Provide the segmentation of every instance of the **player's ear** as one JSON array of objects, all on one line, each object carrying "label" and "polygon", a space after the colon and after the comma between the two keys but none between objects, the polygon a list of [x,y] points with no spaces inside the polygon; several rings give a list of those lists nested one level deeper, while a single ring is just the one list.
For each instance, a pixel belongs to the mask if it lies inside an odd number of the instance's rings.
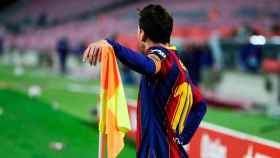
[{"label": "player's ear", "polygon": [[142,37],[142,41],[145,42],[146,42],[147,38],[148,38],[143,30],[142,31],[142,35],[143,33]]},{"label": "player's ear", "polygon": [[144,30],[141,29],[140,32],[141,41],[144,42],[146,42],[147,38],[146,34],[145,34]]},{"label": "player's ear", "polygon": [[146,41],[146,37],[144,31],[140,28],[138,26],[138,37],[139,41],[144,42]]}]

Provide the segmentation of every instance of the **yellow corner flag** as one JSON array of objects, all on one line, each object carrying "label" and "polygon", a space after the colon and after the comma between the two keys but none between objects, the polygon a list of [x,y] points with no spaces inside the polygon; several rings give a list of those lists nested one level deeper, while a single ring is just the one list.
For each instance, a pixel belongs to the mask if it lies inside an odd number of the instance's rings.
[{"label": "yellow corner flag", "polygon": [[122,85],[121,78],[118,68],[115,55],[114,50],[111,45],[107,44],[104,40],[99,43],[104,44],[102,47],[101,66],[101,82],[100,105],[100,116],[99,129],[100,133],[106,136],[107,150],[107,154],[108,158],[116,158],[124,146],[124,137],[127,132],[131,129],[130,121],[128,113],[127,105],[123,87]]}]

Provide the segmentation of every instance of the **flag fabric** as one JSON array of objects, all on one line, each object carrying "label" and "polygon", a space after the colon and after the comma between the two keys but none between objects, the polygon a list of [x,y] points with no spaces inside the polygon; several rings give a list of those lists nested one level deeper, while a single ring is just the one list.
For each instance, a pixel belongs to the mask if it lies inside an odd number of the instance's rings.
[{"label": "flag fabric", "polygon": [[101,63],[101,81],[100,104],[100,113],[99,130],[101,133],[106,135],[107,153],[108,158],[115,158],[120,152],[124,146],[124,136],[131,128],[126,100],[120,74],[117,63],[113,47],[105,41],[101,41],[102,48]]}]

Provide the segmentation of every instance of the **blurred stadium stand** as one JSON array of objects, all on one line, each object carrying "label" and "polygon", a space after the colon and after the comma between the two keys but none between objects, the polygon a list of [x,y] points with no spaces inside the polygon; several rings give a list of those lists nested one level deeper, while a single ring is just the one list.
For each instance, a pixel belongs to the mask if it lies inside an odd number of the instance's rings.
[{"label": "blurred stadium stand", "polygon": [[[21,34],[16,40],[19,47],[23,45],[28,48],[39,48],[46,47],[50,48],[54,46],[53,42],[62,35],[67,35],[74,42],[84,39],[90,41],[108,36],[113,32],[117,32],[125,35],[135,33],[137,21],[137,9],[142,7],[148,2],[122,1],[116,1],[110,0],[98,1],[84,0],[78,1],[72,0],[68,1],[41,0],[31,1],[21,8],[11,14],[9,18],[9,24],[15,23],[16,27],[20,27],[22,22],[31,23],[37,19],[37,23],[41,23],[46,26],[51,21],[56,21],[57,25],[44,28],[32,27],[31,26],[19,28]],[[275,0],[264,1],[260,0],[250,0],[245,2],[240,0],[235,1],[232,5],[228,5],[228,1],[219,0],[211,1],[203,1],[199,0],[185,1],[176,0],[174,1],[153,1],[156,3],[160,3],[167,7],[171,11],[175,18],[176,27],[174,32],[174,36],[183,38],[192,41],[204,41],[208,39],[212,31],[218,29],[221,33],[222,37],[230,37],[236,32],[238,28],[249,24],[257,32],[269,36],[273,35],[269,30],[276,20],[280,18],[279,7],[279,2]],[[85,15],[90,18],[85,21],[81,21]],[[119,5],[122,7],[117,7],[120,2],[127,5]],[[38,38],[40,38],[41,43],[35,42]],[[109,8],[103,11],[104,7]],[[60,5],[66,3],[68,5]],[[98,10],[98,15],[95,11]]]}]

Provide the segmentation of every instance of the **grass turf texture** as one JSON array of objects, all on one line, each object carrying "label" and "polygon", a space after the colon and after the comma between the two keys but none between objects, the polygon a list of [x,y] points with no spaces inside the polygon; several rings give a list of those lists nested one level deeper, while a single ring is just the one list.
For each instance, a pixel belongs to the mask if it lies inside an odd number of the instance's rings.
[{"label": "grass turf texture", "polygon": [[[63,158],[92,157],[97,157],[98,149],[98,130],[88,123],[64,112],[52,109],[50,105],[38,99],[31,98],[22,93],[9,90],[0,90],[0,106],[4,112],[0,117],[0,127],[1,131],[0,140],[1,143],[0,148],[0,153],[1,157],[10,158],[14,157],[35,158],[48,158],[52,157]],[[119,157],[125,158],[130,157],[134,157],[135,153],[135,149],[128,144]],[[50,147],[51,143],[56,141],[61,142],[66,146],[60,151],[54,150]]]},{"label": "grass turf texture", "polygon": [[[12,89],[20,92],[26,94],[29,86],[34,85],[39,85],[42,89],[42,95],[34,101],[45,102],[44,106],[52,107],[52,106],[57,103],[59,111],[65,115],[70,116],[78,120],[77,125],[73,125],[73,128],[75,128],[84,122],[90,122],[91,118],[89,110],[97,104],[96,100],[98,97],[96,93],[78,92],[69,91],[68,86],[74,84],[88,88],[98,86],[98,81],[91,81],[70,79],[66,77],[50,73],[45,70],[27,69],[23,76],[15,76],[13,73],[13,67],[9,66],[0,65],[0,88]],[[243,112],[239,112],[222,109],[210,108],[204,120],[213,123],[244,132],[264,138],[280,142],[280,128],[278,128],[279,119],[273,119],[262,114],[254,114]],[[125,86],[125,90],[128,98],[136,99],[138,88]],[[126,145],[126,149],[123,153],[125,154],[128,149],[129,153],[136,151],[129,145]],[[54,133],[52,128],[46,128],[46,133]],[[90,129],[97,139],[97,129]],[[85,146],[85,151],[90,150],[97,152],[97,145],[95,150]],[[5,143],[0,143],[0,149],[6,148]],[[23,133],[13,139],[18,139],[24,137]],[[22,144],[16,140],[14,146],[19,146]],[[13,129],[14,124],[11,122],[9,128]],[[38,134],[36,130],[32,130],[31,133]],[[96,138],[94,144],[98,145],[98,141]],[[29,137],[30,141],[32,141],[34,137]],[[87,140],[81,141],[81,142],[86,144]],[[17,118],[21,121],[20,114]],[[39,103],[36,107],[41,107]],[[2,125],[0,121],[0,128]],[[273,129],[271,130],[264,130],[266,129]],[[12,101],[16,100],[15,97]],[[35,125],[33,128],[37,128]],[[76,136],[79,136],[78,132]],[[31,149],[29,152],[33,152]]]}]

